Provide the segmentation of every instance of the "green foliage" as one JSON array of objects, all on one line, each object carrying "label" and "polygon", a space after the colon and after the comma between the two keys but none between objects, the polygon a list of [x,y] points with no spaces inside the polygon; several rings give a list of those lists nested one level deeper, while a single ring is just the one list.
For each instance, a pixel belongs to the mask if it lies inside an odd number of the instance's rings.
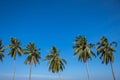
[{"label": "green foliage", "polygon": [[29,62],[30,65],[33,61],[35,65],[38,63],[39,63],[39,59],[41,58],[39,50],[41,49],[36,48],[34,43],[32,42],[31,42],[26,46],[26,50],[25,48],[23,52],[25,52],[23,53],[28,55],[28,56],[24,62],[26,64]]},{"label": "green foliage", "polygon": [[12,55],[10,56],[13,57],[15,60],[17,53],[20,57],[22,53],[22,51],[21,44],[19,40],[16,38],[11,38],[11,44],[7,47],[10,48],[10,52],[9,50],[8,55]]},{"label": "green foliage", "polygon": [[59,52],[55,46],[53,46],[50,52],[51,53],[47,55],[45,59],[46,60],[48,60],[49,70],[50,71],[54,72],[52,73],[63,71],[63,69],[65,69],[64,63],[65,64],[67,64],[66,60],[60,57],[59,56]]},{"label": "green foliage", "polygon": [[100,40],[101,41],[97,43],[97,49],[96,47],[97,51],[97,55],[100,55],[100,59],[102,60],[102,64],[103,63],[109,64],[107,63],[112,62],[114,61],[114,57],[113,52],[117,51],[115,49],[115,47],[118,45],[116,44],[118,43],[114,42],[109,43],[107,38],[103,36]]},{"label": "green foliage", "polygon": [[4,54],[3,54],[5,50],[3,47],[2,42],[2,40],[0,40],[0,61],[3,61]]},{"label": "green foliage", "polygon": [[94,44],[88,44],[87,40],[85,36],[77,36],[75,40],[74,41],[75,46],[73,46],[73,48],[75,51],[74,56],[78,56],[78,60],[82,62],[82,61],[85,62],[89,59],[92,59],[92,56],[96,56],[95,53],[90,49],[94,47]]}]

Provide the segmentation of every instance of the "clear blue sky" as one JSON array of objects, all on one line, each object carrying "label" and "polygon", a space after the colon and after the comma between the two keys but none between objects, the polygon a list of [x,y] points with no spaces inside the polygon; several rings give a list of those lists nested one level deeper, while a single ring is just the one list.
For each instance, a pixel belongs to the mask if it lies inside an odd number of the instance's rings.
[{"label": "clear blue sky", "polygon": [[[67,60],[68,64],[66,65],[66,69],[61,73],[63,80],[87,80],[87,76],[86,71],[85,64],[77,61],[77,57],[73,57],[74,50],[72,49],[73,43],[74,40],[77,35],[85,35],[87,38],[89,42],[94,43],[98,42],[101,36],[105,36],[111,41],[116,41],[120,44],[120,1],[118,0],[0,0],[0,37],[3,41],[4,45],[6,45],[10,43],[10,38],[13,37],[20,39],[23,45],[21,46],[25,47],[28,42],[33,41],[34,41],[36,45],[40,48],[41,48],[41,54],[43,58],[48,54],[48,50],[54,45],[58,47],[61,53],[60,52],[61,57],[63,57]],[[89,61],[89,70],[91,78],[91,80],[113,80],[112,74],[111,70],[110,65],[105,65],[101,64],[101,62],[97,56],[96,60],[94,57],[92,61]],[[32,80],[56,80],[58,79],[57,74],[54,74],[48,71],[48,67],[46,62],[41,62],[41,64],[36,66],[37,67],[33,67],[32,76]],[[6,51],[4,61],[3,63],[0,63],[0,80],[12,80],[13,68],[13,60],[10,56],[6,56],[8,51]],[[29,69],[29,65],[24,65],[23,63],[26,57],[24,55],[20,57],[17,57],[17,61],[16,80],[28,80]],[[115,74],[117,78],[117,80],[120,79],[120,47],[118,43],[117,51],[115,55],[115,60],[113,65],[114,67]]]}]

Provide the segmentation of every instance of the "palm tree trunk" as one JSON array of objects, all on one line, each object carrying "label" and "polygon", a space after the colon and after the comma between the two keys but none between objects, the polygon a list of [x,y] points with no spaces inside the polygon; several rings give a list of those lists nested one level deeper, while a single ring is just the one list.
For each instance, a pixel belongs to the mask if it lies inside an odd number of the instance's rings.
[{"label": "palm tree trunk", "polygon": [[16,68],[16,58],[14,58],[14,67],[13,78],[12,80],[15,80],[15,76]]},{"label": "palm tree trunk", "polygon": [[116,79],[113,68],[112,62],[110,62],[112,71],[112,73],[114,80],[116,80]]},{"label": "palm tree trunk", "polygon": [[59,79],[62,80],[60,74],[60,72],[58,72]]},{"label": "palm tree trunk", "polygon": [[32,68],[33,58],[32,56],[32,60],[30,64],[30,71],[29,76],[29,80],[31,80],[31,78]]},{"label": "palm tree trunk", "polygon": [[88,80],[90,80],[90,75],[88,69],[88,61],[86,61],[86,71],[87,69]]}]

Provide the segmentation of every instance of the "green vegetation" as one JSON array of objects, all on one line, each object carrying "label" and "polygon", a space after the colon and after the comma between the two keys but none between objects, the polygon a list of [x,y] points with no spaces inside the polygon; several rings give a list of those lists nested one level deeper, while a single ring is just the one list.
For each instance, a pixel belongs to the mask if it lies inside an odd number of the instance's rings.
[{"label": "green vegetation", "polygon": [[24,63],[27,64],[29,61],[30,67],[29,80],[31,80],[31,79],[32,65],[34,62],[35,66],[38,62],[39,64],[39,59],[41,58],[39,50],[41,49],[36,48],[34,43],[32,42],[30,42],[26,47],[26,49],[24,49],[24,54],[27,54],[28,56],[25,61]]},{"label": "green vegetation", "polygon": [[[114,60],[114,57],[113,52],[115,52],[116,51],[115,46],[116,48],[117,43],[115,42],[113,42],[109,43],[107,38],[105,37],[103,37],[99,40],[101,41],[97,43],[97,54],[100,55],[100,60],[102,60],[102,63],[106,63],[106,66],[109,62],[111,66],[111,67],[114,80],[116,80],[113,68],[112,64]],[[113,47],[114,45],[115,47]]]},{"label": "green vegetation", "polygon": [[0,61],[3,61],[4,54],[3,54],[5,50],[3,47],[2,42],[2,40],[0,40]]},{"label": "green vegetation", "polygon": [[66,60],[60,57],[59,58],[59,53],[58,49],[54,46],[53,46],[50,52],[51,53],[47,55],[45,59],[46,60],[48,60],[49,67],[49,71],[52,71],[54,74],[55,72],[59,74],[59,76],[60,80],[61,80],[61,78],[59,72],[62,71],[63,71],[64,67],[65,69],[64,63],[67,64]]},{"label": "green vegetation", "polygon": [[14,58],[14,67],[13,80],[15,80],[15,76],[16,68],[16,55],[18,54],[20,57],[22,52],[21,44],[19,40],[15,38],[11,38],[11,44],[9,44],[8,48],[10,48],[10,52],[9,50],[8,55],[11,55],[12,58]]},{"label": "green vegetation", "polygon": [[74,56],[78,56],[78,60],[82,62],[82,61],[86,63],[86,68],[88,76],[88,80],[90,80],[90,75],[88,69],[88,59],[92,59],[92,56],[97,56],[95,54],[91,49],[94,45],[93,44],[89,44],[87,41],[86,37],[84,36],[80,36],[76,37],[76,38],[74,42],[75,46],[73,46],[73,48],[75,51]]},{"label": "green vegetation", "polygon": [[[87,38],[84,36],[77,36],[75,40],[74,39],[74,44],[73,48],[75,51],[73,55],[78,57],[78,61],[86,63],[86,69],[88,77],[88,80],[90,80],[90,76],[88,68],[88,61],[89,59],[92,60],[92,56],[96,57],[95,50],[97,51],[97,56],[99,57],[103,64],[105,63],[106,65],[109,64],[111,65],[112,72],[114,80],[116,80],[116,78],[114,72],[112,63],[114,62],[114,54],[113,54],[116,50],[117,43],[115,42],[113,42],[109,43],[108,39],[106,37],[102,37],[99,42],[95,45],[90,43],[88,43]],[[16,57],[17,55],[20,56],[23,54],[23,55],[27,55],[27,57],[24,62],[24,64],[30,63],[30,67],[29,80],[31,80],[32,66],[34,63],[36,67],[36,64],[39,64],[41,57],[40,49],[36,47],[34,43],[32,42],[31,42],[28,44],[27,44],[26,48],[22,48],[21,46],[21,42],[16,38],[11,38],[11,42],[7,47],[8,51],[9,49],[8,55],[12,55],[11,56],[14,60],[14,69],[13,78],[11,79],[15,80],[16,64]],[[46,55],[45,59],[43,60],[48,61],[49,68],[49,72],[50,71],[54,73],[58,73],[59,79],[62,80],[60,76],[60,72],[64,70],[65,68],[65,64],[67,64],[67,61],[63,58],[60,57],[60,53],[58,49],[56,48],[58,47],[53,46],[50,51],[48,55]],[[3,61],[4,55],[5,50],[6,50],[3,45],[2,40],[0,40],[0,61]],[[96,48],[93,50],[91,49]]]}]

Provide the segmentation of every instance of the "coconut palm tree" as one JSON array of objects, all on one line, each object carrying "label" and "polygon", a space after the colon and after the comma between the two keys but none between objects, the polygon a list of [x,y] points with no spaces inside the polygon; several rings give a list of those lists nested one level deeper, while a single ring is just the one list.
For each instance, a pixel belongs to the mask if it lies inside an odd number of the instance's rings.
[{"label": "coconut palm tree", "polygon": [[50,71],[52,71],[54,73],[58,73],[59,79],[61,80],[60,73],[61,70],[62,72],[65,67],[64,64],[67,64],[66,60],[63,58],[59,57],[59,51],[58,50],[54,45],[50,51],[50,54],[47,55],[45,59],[46,60],[48,60],[49,70]]},{"label": "coconut palm tree", "polygon": [[16,65],[16,56],[18,53],[18,56],[21,56],[22,52],[21,43],[17,38],[11,38],[11,45],[10,43],[8,47],[10,48],[10,52],[9,50],[8,55],[11,55],[12,58],[14,58],[14,67],[13,80],[15,79]]},{"label": "coconut palm tree", "polygon": [[2,40],[0,40],[0,61],[3,61],[4,54],[2,53],[6,50],[3,48],[2,41]]},{"label": "coconut palm tree", "polygon": [[112,62],[113,64],[114,59],[114,55],[112,54],[116,51],[115,47],[118,45],[116,44],[118,43],[114,42],[109,43],[107,38],[103,36],[100,40],[101,41],[97,43],[97,55],[100,55],[100,61],[101,59],[103,64],[106,63],[106,66],[109,62],[111,66],[111,67],[114,80],[116,80],[116,78],[114,72]]},{"label": "coconut palm tree", "polygon": [[78,56],[78,61],[85,62],[86,64],[86,69],[88,77],[88,80],[90,80],[90,75],[88,69],[88,59],[92,59],[92,56],[96,56],[92,50],[91,49],[94,45],[93,44],[89,44],[87,41],[86,37],[84,36],[77,36],[75,40],[74,41],[75,46],[73,46],[73,48],[75,51],[74,56]]},{"label": "coconut palm tree", "polygon": [[33,42],[29,42],[31,43],[27,44],[26,49],[24,49],[24,54],[27,54],[28,56],[24,62],[24,64],[27,64],[29,61],[30,67],[29,80],[31,80],[31,75],[33,62],[35,65],[39,63],[39,59],[41,58],[39,50],[41,49],[36,48],[34,43]]}]

